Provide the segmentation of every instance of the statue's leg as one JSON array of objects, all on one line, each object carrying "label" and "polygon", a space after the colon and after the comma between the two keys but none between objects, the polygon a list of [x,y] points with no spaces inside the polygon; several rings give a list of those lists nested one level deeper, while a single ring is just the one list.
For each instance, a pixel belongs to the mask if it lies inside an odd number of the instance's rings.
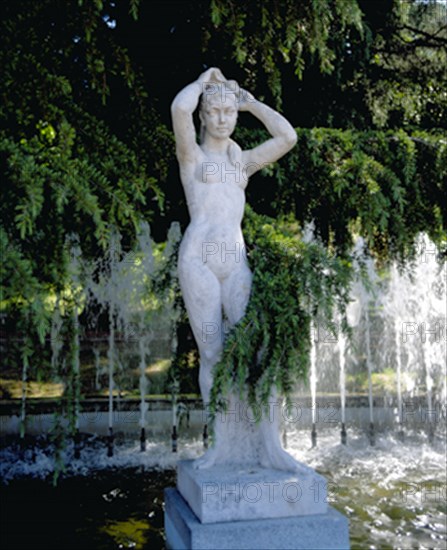
[{"label": "statue's leg", "polygon": [[[238,418],[238,413],[235,409],[240,401],[232,395],[228,403],[229,408],[226,413],[218,413],[213,426],[214,432],[213,445],[206,451],[204,455],[194,461],[194,468],[207,468],[222,463],[230,463],[244,457],[249,458],[248,440],[251,434],[246,431],[243,435],[238,432],[241,425]],[[251,281],[251,272],[246,265],[241,276],[237,277],[234,272],[220,284],[221,298],[219,305],[219,312],[221,316],[222,305],[231,325],[238,321],[243,315],[249,297]],[[206,353],[209,348],[203,342],[199,347],[201,356]],[[222,340],[218,340],[220,344],[218,357],[211,366],[219,359],[222,348]],[[195,300],[191,297],[189,298],[196,304]],[[205,297],[206,301],[209,302],[209,297]],[[213,381],[210,377],[210,386]],[[200,291],[202,300],[202,291]]]},{"label": "statue's leg", "polygon": [[252,274],[248,266],[245,262],[241,262],[232,274],[222,282],[222,301],[224,310],[231,326],[237,323],[244,315],[248,302],[250,294],[252,281]]},{"label": "statue's leg", "polygon": [[211,270],[200,261],[189,261],[185,267],[179,261],[179,279],[183,297],[188,314],[190,323],[199,351],[200,359],[199,382],[200,389],[205,408],[208,406],[212,384],[212,368],[219,359],[222,349],[222,304],[220,282]]},{"label": "statue's leg", "polygon": [[[283,412],[282,401],[277,394],[276,388],[272,388],[269,400],[270,404],[269,413],[263,413],[259,424],[255,424],[254,420],[250,422],[250,426],[244,427],[240,421],[239,426],[241,438],[246,438],[250,430],[257,432],[251,441],[252,453],[246,454],[256,455],[256,459],[263,467],[291,471],[300,471],[302,467],[291,455],[282,448],[280,437],[280,419]],[[222,283],[222,297],[224,309],[231,325],[237,323],[244,315],[249,298],[251,287],[252,275],[247,265],[242,263],[241,268],[236,271]],[[256,419],[256,414],[250,414],[251,419]]]}]

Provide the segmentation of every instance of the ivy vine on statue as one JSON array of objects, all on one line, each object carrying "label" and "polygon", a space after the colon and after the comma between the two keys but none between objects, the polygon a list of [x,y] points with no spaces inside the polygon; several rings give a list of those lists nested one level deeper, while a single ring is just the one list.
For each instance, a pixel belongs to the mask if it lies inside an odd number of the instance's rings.
[{"label": "ivy vine on statue", "polygon": [[[179,281],[190,322],[200,353],[199,385],[205,409],[208,410],[213,382],[213,369],[221,357],[224,344],[225,322],[232,328],[244,316],[251,290],[252,274],[247,261],[241,226],[245,204],[245,190],[250,176],[266,164],[274,162],[292,149],[296,142],[296,132],[284,117],[260,101],[233,81],[227,80],[218,68],[210,68],[177,94],[171,108],[181,180],[184,188],[191,220],[180,246],[178,262]],[[226,412],[215,416],[213,445],[193,463],[195,468],[206,468],[220,464],[249,464],[289,471],[300,471],[300,464],[282,448],[279,435],[280,401],[275,388],[271,390],[269,411],[257,411],[248,405],[248,401],[234,386],[226,397],[227,405]],[[249,112],[263,123],[272,137],[263,143],[249,150],[243,150],[230,137],[235,128],[239,111]],[[200,130],[200,144],[197,143],[193,115],[199,104]]]}]

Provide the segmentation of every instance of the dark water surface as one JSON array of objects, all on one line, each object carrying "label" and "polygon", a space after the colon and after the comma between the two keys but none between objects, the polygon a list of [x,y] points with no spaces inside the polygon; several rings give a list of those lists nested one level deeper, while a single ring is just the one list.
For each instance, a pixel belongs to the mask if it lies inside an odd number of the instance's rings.
[{"label": "dark water surface", "polygon": [[2,550],[17,549],[88,549],[145,548],[153,550],[164,548],[163,488],[175,485],[175,471],[153,472],[140,472],[134,469],[121,470],[96,472],[93,477],[79,476],[61,479],[55,488],[50,480],[24,478],[11,480],[8,485],[1,485],[1,546]]},{"label": "dark water surface", "polygon": [[[178,453],[172,453],[169,444],[153,443],[141,454],[137,441],[118,447],[113,457],[108,459],[103,441],[91,441],[83,448],[81,460],[73,460],[72,449],[67,451],[67,470],[59,479],[57,486],[53,486],[54,454],[44,441],[32,441],[24,448],[3,439],[0,451],[0,503],[1,509],[0,550],[25,549],[65,550],[70,548],[93,550],[128,548],[157,550],[165,548],[164,532],[163,493],[165,487],[174,487],[176,483],[175,463],[178,459],[199,456],[203,451],[201,440],[183,441]],[[338,433],[320,433],[318,449],[311,449],[307,443],[308,435],[298,432],[289,434],[289,449],[300,460],[316,469],[331,484],[329,503],[349,518],[351,549],[447,549],[447,519],[446,448],[444,435],[431,444],[419,435],[400,441],[392,434],[380,434],[375,447],[369,446],[365,434],[352,434],[347,446],[339,444]]]}]

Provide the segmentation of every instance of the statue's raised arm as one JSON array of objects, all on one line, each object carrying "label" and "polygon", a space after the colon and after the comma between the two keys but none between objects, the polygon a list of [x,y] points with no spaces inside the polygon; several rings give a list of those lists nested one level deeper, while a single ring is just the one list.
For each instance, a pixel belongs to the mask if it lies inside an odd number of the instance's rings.
[{"label": "statue's raised arm", "polygon": [[225,80],[220,70],[216,68],[210,68],[199,76],[197,80],[188,85],[179,92],[174,99],[171,105],[171,112],[176,143],[176,151],[179,162],[188,161],[193,161],[197,158],[198,150],[198,146],[196,140],[196,133],[192,116],[198,105],[200,97],[204,91],[207,84],[211,85]]},{"label": "statue's raised arm", "polygon": [[253,95],[242,88],[239,93],[239,111],[245,111],[249,112],[259,119],[266,127],[272,138],[252,149],[243,151],[242,156],[242,161],[245,167],[248,177],[267,164],[274,162],[286,154],[296,144],[297,138],[296,132],[289,122],[280,114],[268,106],[255,99]]}]

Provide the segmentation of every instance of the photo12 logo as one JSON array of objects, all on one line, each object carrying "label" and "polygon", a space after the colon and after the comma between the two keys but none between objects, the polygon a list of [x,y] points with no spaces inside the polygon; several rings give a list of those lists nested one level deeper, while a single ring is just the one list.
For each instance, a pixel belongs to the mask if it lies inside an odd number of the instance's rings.
[{"label": "photo12 logo", "polygon": [[422,322],[418,323],[414,321],[407,321],[402,323],[401,338],[402,343],[407,343],[407,340],[414,341],[414,338],[419,339],[423,343],[430,341],[430,343],[442,343],[447,341],[447,325],[445,321],[437,321],[430,323]]},{"label": "photo12 logo", "polygon": [[221,183],[230,183],[228,182],[239,184],[245,182],[247,182],[251,174],[258,171],[271,166],[270,162],[261,163],[251,162],[243,163],[236,161],[235,163],[207,161],[202,163],[202,181],[205,183],[213,183],[216,179]]},{"label": "photo12 logo", "polygon": [[405,482],[402,487],[400,493],[400,498],[403,503],[407,503],[415,500],[421,503],[425,503],[429,502],[436,503],[447,503],[447,487],[446,483],[428,481],[420,483]]},{"label": "photo12 logo", "polygon": [[224,103],[227,101],[228,96],[232,102],[255,102],[257,101],[252,94],[240,87],[235,80],[228,80],[223,82],[217,82],[211,81],[202,83],[202,87],[203,101],[214,101],[217,99]]},{"label": "photo12 logo", "polygon": [[202,484],[202,503],[215,501],[217,500],[224,503],[231,501],[238,503],[244,501],[253,504],[261,501],[272,503],[282,500],[288,503],[296,503],[302,501],[317,503],[322,502],[326,503],[333,502],[339,490],[339,486],[336,483],[316,480],[306,487],[298,481],[290,481],[283,483],[276,481],[255,481],[243,483],[237,482],[232,483],[220,482],[206,482]]},{"label": "photo12 logo", "polygon": [[419,238],[416,244],[417,256],[420,262],[420,263],[424,264],[432,262],[436,262],[441,265],[445,259],[441,252],[433,242],[429,240],[424,238]]},{"label": "photo12 logo", "polygon": [[227,258],[235,263],[239,263],[246,258],[247,251],[245,246],[242,242],[237,242],[229,244],[226,242],[206,241],[202,243],[202,260],[205,264],[214,257],[223,263],[227,263]]}]

